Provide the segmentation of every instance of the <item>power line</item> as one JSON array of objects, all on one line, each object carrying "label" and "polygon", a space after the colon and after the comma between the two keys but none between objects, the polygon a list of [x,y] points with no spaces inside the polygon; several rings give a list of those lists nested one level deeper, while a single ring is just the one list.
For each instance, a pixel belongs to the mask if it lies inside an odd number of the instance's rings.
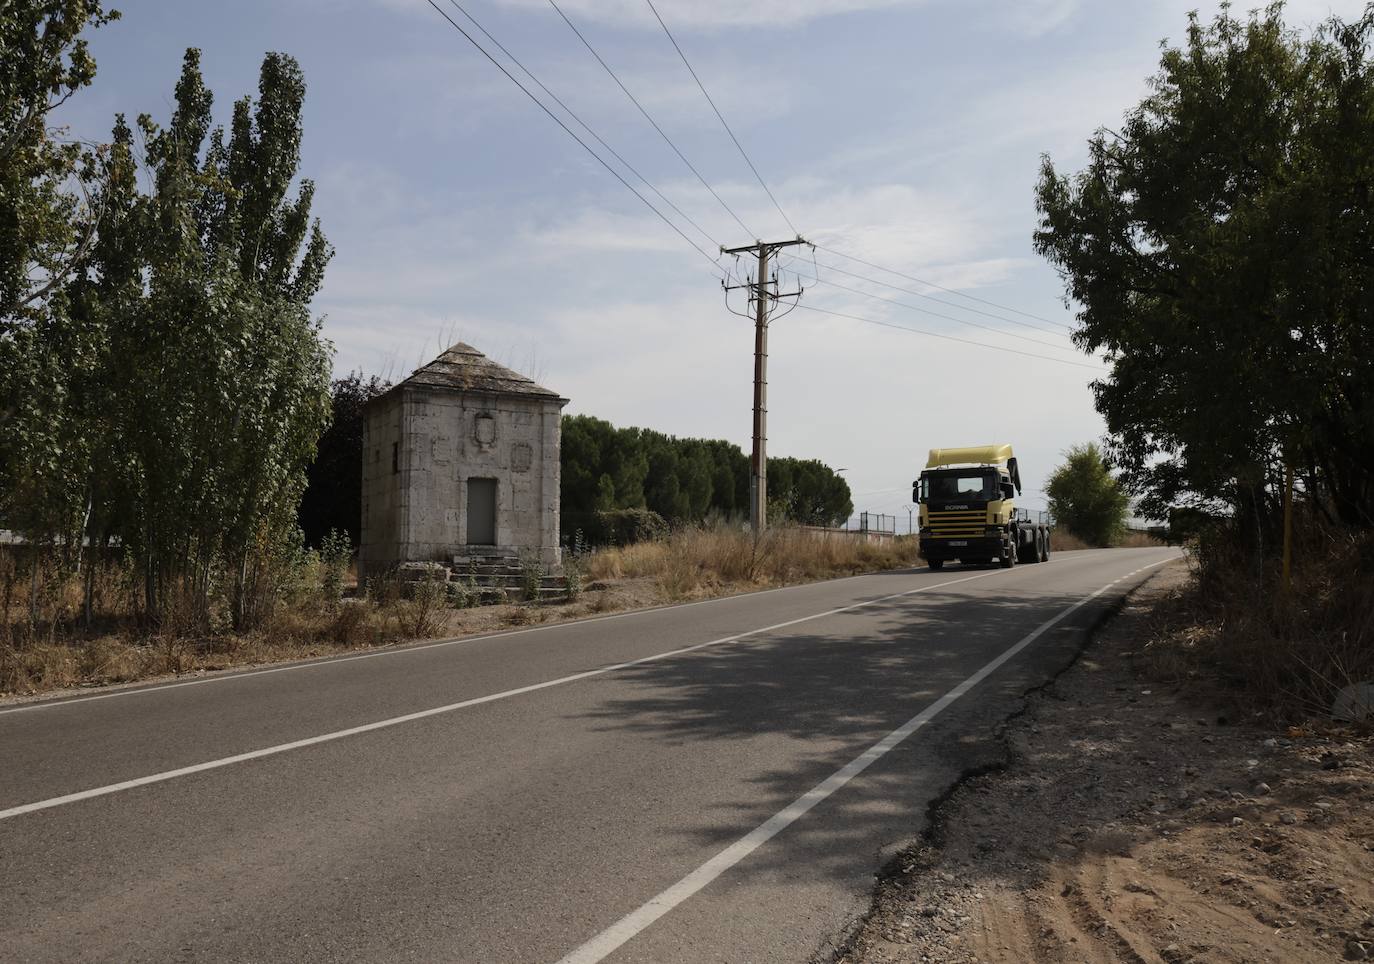
[{"label": "power line", "polygon": [[1014,338],[1046,348],[1078,354],[1077,349],[1063,345],[1057,345],[982,324],[957,318],[912,305],[826,279],[814,278],[816,283],[836,288],[949,321],[980,329],[1006,337]]},{"label": "power line", "polygon": [[[838,270],[828,265],[817,265],[813,270],[813,276],[809,279],[798,271],[798,277],[819,284],[828,286],[901,307],[937,318],[980,329],[1006,337],[1014,338],[1043,347],[1078,354],[1078,350],[1070,346],[1052,343],[991,326],[948,315],[837,282],[819,277],[818,267],[824,267],[830,270]],[[840,270],[840,273],[866,281],[879,284],[884,282]],[[792,256],[800,264],[805,265],[805,262]],[[897,288],[896,290],[906,291],[907,289]],[[961,306],[951,305],[957,309]],[[794,264],[792,270],[797,270]]]},{"label": "power line", "polygon": [[712,195],[724,209],[752,238],[755,234],[706,180],[624,84],[615,72],[590,43],[582,33],[557,4],[556,0],[549,0],[550,4],[617,84],[624,93],[699,181]]},{"label": "power line", "polygon": [[1101,373],[1103,369],[1092,365],[1049,356],[1045,356],[1006,347],[988,344],[941,333],[912,328],[878,320],[799,303],[796,307],[807,310],[869,324],[956,342],[967,345],[1010,353],[1020,357],[1031,357],[1066,365],[1088,369]]},{"label": "power line", "polygon": [[699,232],[716,249],[722,245],[664,194],[598,134],[574,111],[536,76],[456,0],[449,0],[450,4],[460,11],[488,40],[517,66],[520,70],[606,150],[676,213]]},{"label": "power line", "polygon": [[632,185],[603,158],[584,141],[483,47],[477,40],[455,21],[433,0],[426,0],[453,28],[457,30],[481,53],[594,158],[623,185],[716,269],[720,271],[720,265]]},{"label": "power line", "polygon": [[646,0],[652,12],[713,110],[763,189],[794,235],[801,236],[761,176],[759,172],[713,100],[651,0]]},{"label": "power line", "polygon": [[939,304],[959,310],[973,313],[1031,330],[1053,335],[1057,337],[1068,337],[1060,332],[999,315],[976,308],[934,297],[912,289],[859,274],[832,265],[816,262],[816,266],[863,281],[906,293]]},{"label": "power line", "polygon": [[1051,324],[1069,331],[1073,330],[1071,326],[1009,306],[1003,305],[928,281],[842,252],[824,245],[817,244],[816,247],[872,268],[892,274],[964,298]]}]

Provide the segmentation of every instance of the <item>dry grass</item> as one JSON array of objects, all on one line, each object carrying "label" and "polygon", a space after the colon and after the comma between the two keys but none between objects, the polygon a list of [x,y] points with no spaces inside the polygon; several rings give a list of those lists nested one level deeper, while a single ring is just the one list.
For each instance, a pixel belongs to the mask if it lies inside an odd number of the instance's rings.
[{"label": "dry grass", "polygon": [[[1062,525],[1051,530],[1050,551],[1070,551],[1097,547],[1080,538]],[[1128,531],[1113,543],[1114,548],[1144,548],[1165,545],[1162,541],[1148,533],[1136,531]]]},{"label": "dry grass", "polygon": [[209,632],[186,630],[195,620],[174,620],[157,633],[140,626],[133,612],[135,596],[128,574],[114,564],[96,573],[95,622],[88,628],[81,618],[84,589],[80,579],[41,567],[35,584],[29,562],[0,551],[0,694],[28,694],[78,686],[94,686],[328,655],[416,639],[467,635],[606,614],[622,610],[915,564],[915,542],[906,539],[880,546],[849,537],[826,537],[802,530],[778,529],[756,544],[747,532],[723,527],[683,529],[664,540],[599,552],[583,561],[587,590],[575,601],[545,605],[509,604],[454,610],[441,593],[401,593],[396,586],[383,586],[373,597],[331,602],[313,577],[304,579],[304,589],[276,605],[266,623],[253,633],[234,633],[219,624]]},{"label": "dry grass", "polygon": [[1312,528],[1297,543],[1291,591],[1283,591],[1279,561],[1244,554],[1231,536],[1213,532],[1192,550],[1193,582],[1163,611],[1164,626],[1147,650],[1155,671],[1170,679],[1202,675],[1221,679],[1288,721],[1327,716],[1337,690],[1352,683],[1374,679],[1374,536]]},{"label": "dry grass", "polygon": [[724,525],[680,528],[664,540],[602,550],[587,558],[586,573],[592,581],[647,577],[653,579],[668,600],[705,597],[754,588],[793,584],[812,580],[914,565],[917,561],[915,540],[901,539],[879,544],[848,535],[829,534],[794,528],[774,529],[756,542],[748,531]]},{"label": "dry grass", "polygon": [[1058,552],[1078,550],[1092,548],[1089,544],[1061,526],[1051,530],[1050,543],[1050,552]]}]

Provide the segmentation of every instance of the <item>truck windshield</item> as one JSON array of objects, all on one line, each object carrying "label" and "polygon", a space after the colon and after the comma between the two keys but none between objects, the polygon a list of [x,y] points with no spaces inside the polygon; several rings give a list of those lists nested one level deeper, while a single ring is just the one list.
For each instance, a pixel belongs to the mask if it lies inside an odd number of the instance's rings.
[{"label": "truck windshield", "polygon": [[995,478],[990,474],[979,473],[964,475],[932,475],[927,477],[926,495],[929,500],[942,501],[965,499],[992,500],[996,498],[997,489]]}]

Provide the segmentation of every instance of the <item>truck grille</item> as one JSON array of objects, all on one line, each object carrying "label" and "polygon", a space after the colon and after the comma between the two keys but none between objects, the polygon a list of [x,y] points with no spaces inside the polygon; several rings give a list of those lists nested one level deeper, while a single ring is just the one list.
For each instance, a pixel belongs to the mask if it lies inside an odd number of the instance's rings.
[{"label": "truck grille", "polygon": [[928,523],[932,536],[958,538],[983,535],[986,522],[986,509],[965,511],[931,511],[928,516]]}]

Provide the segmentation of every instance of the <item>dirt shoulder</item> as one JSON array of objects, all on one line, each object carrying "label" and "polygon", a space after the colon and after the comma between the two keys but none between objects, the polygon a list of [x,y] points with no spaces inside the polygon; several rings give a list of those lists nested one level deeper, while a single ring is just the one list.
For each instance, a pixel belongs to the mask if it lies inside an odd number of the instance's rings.
[{"label": "dirt shoulder", "polygon": [[835,960],[847,964],[980,961],[985,962],[1296,962],[1374,959],[1374,740],[1348,733],[1275,732],[1210,683],[1163,684],[1151,677],[1144,647],[1170,617],[1170,601],[1188,576],[1183,566],[1171,566],[1153,578],[1096,637],[1073,668],[1028,700],[1027,710],[1004,725],[1005,765],[965,779],[933,809],[923,841],[890,864],[876,892],[874,907]]}]

